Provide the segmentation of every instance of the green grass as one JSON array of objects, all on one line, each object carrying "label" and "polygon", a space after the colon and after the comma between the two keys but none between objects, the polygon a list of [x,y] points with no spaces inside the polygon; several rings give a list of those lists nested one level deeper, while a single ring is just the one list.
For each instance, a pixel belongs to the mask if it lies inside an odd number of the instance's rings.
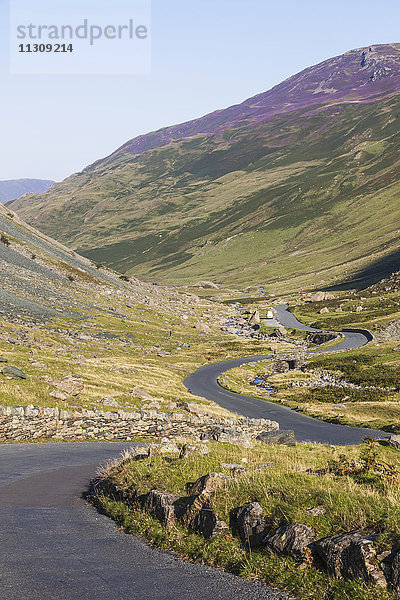
[{"label": "green grass", "polygon": [[[276,395],[271,396],[264,390],[250,383],[258,375],[272,372],[270,363],[263,363],[252,366],[246,365],[227,371],[218,379],[222,387],[238,393],[272,402],[282,403],[292,409],[318,419],[350,426],[364,427],[393,432],[400,432],[399,378],[400,374],[398,353],[393,351],[394,343],[386,342],[378,345],[371,344],[361,349],[329,356],[323,355],[313,357],[306,362],[306,371],[293,371],[286,374],[274,374],[269,376],[268,381],[277,391]],[[353,390],[349,388],[328,387],[324,388],[290,387],[292,381],[305,381],[313,379],[312,371],[324,371],[328,371],[350,383],[363,386],[376,386],[377,390]],[[388,391],[378,388],[393,388],[397,390]]]},{"label": "green grass", "polygon": [[[87,286],[87,281],[77,281],[70,293],[71,300],[77,303],[80,311],[86,314],[86,319],[70,319],[58,318],[42,324],[14,324],[1,319],[0,355],[8,360],[8,364],[19,368],[27,374],[27,380],[8,379],[0,374],[0,405],[21,406],[32,404],[36,406],[57,407],[68,410],[79,408],[91,409],[104,407],[100,402],[103,397],[113,396],[123,410],[135,410],[154,402],[156,409],[169,411],[171,403],[196,401],[211,414],[229,414],[211,402],[191,395],[183,384],[184,378],[201,366],[210,362],[254,354],[270,352],[270,345],[251,340],[241,340],[222,332],[216,316],[227,314],[228,309],[220,304],[201,300],[194,305],[187,305],[181,300],[186,298],[175,290],[164,290],[161,286],[155,290],[142,290],[134,285],[122,296],[104,294]],[[55,383],[65,377],[80,377],[85,389],[77,396],[62,401],[51,398],[50,393],[56,390]],[[193,327],[199,320],[210,325],[210,333],[203,333]],[[149,400],[131,392],[134,387],[149,394]],[[113,339],[102,339],[96,336],[103,333],[114,336]],[[161,351],[171,353],[164,357],[157,355]],[[151,303],[143,302],[142,296],[149,298]],[[41,362],[45,366],[34,366]]]},{"label": "green grass", "polygon": [[[294,305],[291,310],[300,321],[312,324],[317,328],[340,331],[342,328],[355,327],[370,329],[373,333],[388,321],[400,317],[400,296],[398,291],[388,292],[381,291],[374,294],[367,289],[355,294],[349,295],[344,292],[339,292],[334,300],[326,300],[312,303],[301,301]],[[330,312],[322,315],[318,313],[323,307],[327,307]],[[362,312],[356,312],[357,306],[362,306]],[[336,312],[337,307],[342,307],[342,312]]]},{"label": "green grass", "polygon": [[[173,491],[184,495],[185,484],[209,472],[223,472],[230,475],[230,470],[221,463],[241,464],[248,469],[247,473],[230,481],[226,489],[213,498],[212,507],[220,517],[229,522],[229,510],[250,501],[258,501],[263,508],[271,531],[283,524],[294,522],[304,523],[315,529],[319,537],[361,528],[380,533],[380,549],[400,543],[399,484],[382,480],[369,470],[362,475],[338,475],[325,471],[335,461],[358,459],[362,450],[358,447],[335,448],[311,444],[302,444],[295,448],[279,447],[267,447],[257,443],[253,449],[245,449],[226,444],[210,443],[210,455],[192,457],[182,461],[172,456],[156,456],[143,461],[125,460],[122,465],[109,469],[107,476],[124,489],[132,487],[143,493],[153,489]],[[234,536],[228,534],[209,541],[176,527],[168,531],[155,519],[139,511],[134,511],[108,498],[100,497],[98,501],[103,509],[130,533],[144,536],[157,547],[174,551],[187,558],[222,567],[243,577],[260,580],[293,593],[298,598],[317,600],[367,599],[374,598],[387,600],[394,597],[388,592],[353,582],[335,581],[313,567],[300,566],[288,557],[281,557],[258,550],[247,553]],[[400,454],[384,444],[379,449],[382,461],[400,467]],[[317,517],[311,516],[307,509],[322,505],[326,512]],[[255,466],[268,463],[268,468],[257,472]]]},{"label": "green grass", "polygon": [[[366,266],[398,249],[398,240],[392,225],[399,217],[397,170],[398,166],[397,130],[398,98],[389,98],[378,103],[342,105],[339,118],[336,105],[312,114],[296,111],[250,128],[235,129],[227,136],[196,136],[182,142],[175,142],[135,157],[123,150],[56,185],[46,193],[15,204],[21,215],[47,233],[60,235],[63,242],[73,245],[98,262],[103,262],[122,272],[126,271],[148,279],[184,284],[201,279],[210,279],[244,288],[251,284],[265,284],[274,292],[301,291],[350,279]],[[356,158],[360,151],[362,160]]]}]

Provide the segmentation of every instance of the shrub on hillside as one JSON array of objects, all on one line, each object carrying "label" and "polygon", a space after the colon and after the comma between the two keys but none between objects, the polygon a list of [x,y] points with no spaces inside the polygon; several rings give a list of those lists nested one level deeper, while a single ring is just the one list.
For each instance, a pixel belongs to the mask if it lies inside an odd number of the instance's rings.
[{"label": "shrub on hillside", "polygon": [[308,363],[308,367],[312,369],[324,367],[323,368],[329,370],[340,371],[347,382],[363,386],[391,387],[400,388],[400,368],[384,365],[378,365],[374,364],[374,357],[360,354],[358,356],[331,358],[322,362],[313,361]]},{"label": "shrub on hillside", "polygon": [[328,387],[311,389],[303,397],[305,402],[319,402],[335,404],[346,402],[384,402],[389,400],[389,393],[381,390],[361,390],[357,389],[341,388],[334,386],[326,386]]}]

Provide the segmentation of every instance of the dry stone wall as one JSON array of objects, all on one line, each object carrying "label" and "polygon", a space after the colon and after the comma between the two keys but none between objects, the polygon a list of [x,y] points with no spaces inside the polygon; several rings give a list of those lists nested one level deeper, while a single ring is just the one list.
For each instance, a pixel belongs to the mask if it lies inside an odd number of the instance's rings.
[{"label": "dry stone wall", "polygon": [[135,412],[83,411],[72,412],[54,408],[45,408],[30,405],[23,407],[0,407],[0,442],[27,441],[42,438],[54,438],[64,440],[74,440],[97,439],[105,440],[141,437],[149,438],[158,437],[201,439],[213,439],[247,446],[261,432],[278,430],[280,426],[276,422],[264,419],[250,419],[244,418],[232,419],[145,410]]}]

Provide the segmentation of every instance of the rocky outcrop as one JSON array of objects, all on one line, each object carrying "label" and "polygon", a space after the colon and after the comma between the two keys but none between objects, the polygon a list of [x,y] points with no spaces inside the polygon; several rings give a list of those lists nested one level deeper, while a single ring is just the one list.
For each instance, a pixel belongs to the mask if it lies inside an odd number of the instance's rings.
[{"label": "rocky outcrop", "polygon": [[366,583],[374,583],[382,587],[386,587],[386,580],[383,571],[379,568],[376,552],[376,536],[358,530],[352,532],[336,535],[318,541],[314,543],[313,548],[326,566],[328,573],[333,577],[350,580],[355,579],[360,580]]},{"label": "rocky outcrop", "polygon": [[257,310],[255,310],[252,314],[249,320],[249,324],[252,325],[259,325],[261,321],[259,311]]},{"label": "rocky outcrop", "polygon": [[78,396],[84,389],[84,383],[78,378],[67,377],[61,380],[51,382],[59,391],[63,392],[68,395],[73,396]]},{"label": "rocky outcrop", "polygon": [[15,379],[26,379],[26,375],[24,372],[17,368],[12,366],[6,366],[1,371],[4,376]]},{"label": "rocky outcrop", "polygon": [[263,541],[270,549],[280,554],[289,555],[300,561],[305,559],[307,555],[307,550],[311,555],[310,544],[316,539],[316,533],[309,527],[303,524],[291,524],[279,528],[273,535],[265,537]]},{"label": "rocky outcrop", "polygon": [[228,529],[228,525],[218,517],[216,513],[210,509],[210,494],[205,489],[202,492],[191,497],[190,498],[179,520],[181,524],[188,529],[202,535],[207,539],[213,538]]},{"label": "rocky outcrop", "polygon": [[319,345],[324,344],[337,338],[336,334],[325,332],[320,332],[318,333],[312,333],[308,335],[307,336],[307,341],[312,344]]},{"label": "rocky outcrop", "polygon": [[[269,420],[240,418],[236,419],[218,418],[206,415],[202,416],[170,412],[161,412],[153,410],[144,410],[133,412],[127,412],[120,410],[114,412],[96,410],[68,411],[55,408],[45,408],[29,405],[24,407],[0,407],[0,442],[31,440],[41,438],[55,438],[64,440],[107,439],[131,439],[136,437],[155,438],[170,438],[189,439],[195,441],[218,438],[229,443],[243,444],[246,448],[251,445],[260,432],[279,429],[278,423]],[[234,431],[236,435],[219,437],[215,432]]]},{"label": "rocky outcrop", "polygon": [[397,321],[393,321],[380,331],[380,336],[388,340],[393,340],[395,341],[400,340],[400,320],[395,320]]},{"label": "rocky outcrop", "polygon": [[392,447],[400,450],[400,435],[391,435],[389,439],[389,443]]},{"label": "rocky outcrop", "polygon": [[225,532],[229,529],[227,524],[223,521],[219,519],[215,512],[206,508],[201,510],[195,518],[192,525],[190,529],[202,535],[207,539],[213,538]]},{"label": "rocky outcrop", "polygon": [[152,514],[155,516],[169,528],[175,524],[176,520],[176,509],[174,504],[180,496],[176,494],[156,490],[152,490],[143,497],[142,506],[143,510]]},{"label": "rocky outcrop", "polygon": [[256,502],[252,502],[240,507],[233,509],[230,513],[230,523],[232,528],[239,536],[244,545],[250,547],[255,547],[261,544],[265,536],[267,526],[262,507]]},{"label": "rocky outcrop", "polygon": [[289,363],[287,361],[283,360],[279,360],[273,364],[273,369],[274,373],[279,373],[277,374],[283,373],[287,373],[290,369]]},{"label": "rocky outcrop", "polygon": [[256,440],[266,444],[277,444],[291,446],[296,446],[296,442],[295,435],[293,430],[278,430],[274,431],[266,431],[261,433],[257,436]]},{"label": "rocky outcrop", "polygon": [[391,557],[392,559],[386,567],[386,571],[390,582],[394,590],[397,592],[398,596],[400,596],[400,552],[397,552]]},{"label": "rocky outcrop", "polygon": [[[123,489],[111,480],[104,479],[97,483],[97,491],[135,508],[140,508],[153,515],[168,527],[176,523],[208,539],[213,538],[230,530],[239,537],[245,549],[250,550],[258,546],[264,546],[266,550],[282,555],[290,556],[299,562],[305,562],[310,566],[327,571],[330,576],[340,579],[357,580],[384,588],[389,584],[396,592],[400,592],[400,552],[389,550],[380,555],[377,554],[377,535],[369,534],[360,530],[334,535],[316,541],[317,533],[307,525],[299,523],[286,524],[273,531],[259,502],[250,502],[231,510],[229,526],[216,514],[212,507],[213,501],[223,489],[232,479],[221,473],[209,473],[186,485],[187,496],[182,497],[163,491],[153,490],[138,497],[136,489]],[[307,511],[315,517],[325,512],[324,506],[317,506]],[[139,455],[135,459],[146,458],[147,454]],[[162,444],[158,444],[158,451],[162,452]]]},{"label": "rocky outcrop", "polygon": [[202,493],[206,493],[210,496],[215,493],[219,490],[226,486],[227,482],[229,481],[229,477],[222,473],[211,472],[199,478],[193,483],[188,483],[186,487],[187,493],[190,495],[198,495]]}]

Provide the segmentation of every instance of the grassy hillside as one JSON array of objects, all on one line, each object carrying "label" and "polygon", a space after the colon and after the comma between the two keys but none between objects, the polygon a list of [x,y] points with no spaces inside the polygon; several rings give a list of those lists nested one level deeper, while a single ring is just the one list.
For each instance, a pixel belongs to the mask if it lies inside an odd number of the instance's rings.
[{"label": "grassy hillside", "polygon": [[[102,408],[102,398],[111,397],[126,411],[145,406],[155,409],[171,410],[171,401],[176,411],[182,410],[176,403],[180,401],[197,401],[183,386],[182,379],[202,364],[220,358],[262,351],[253,341],[241,342],[220,329],[231,311],[224,306],[170,289],[120,277],[108,269],[97,269],[92,263],[21,222],[16,214],[0,205],[0,370],[6,366],[16,367],[24,372],[27,379],[14,379],[0,373],[0,405],[23,406],[30,404],[43,407],[58,406],[63,409],[86,408]],[[55,395],[66,381],[79,391]],[[208,412],[222,413],[221,409],[198,398]]]},{"label": "grassy hillside", "polygon": [[[148,136],[147,146],[139,150],[135,147],[144,143],[146,135],[54,187],[44,194],[13,203],[13,207],[30,223],[69,244],[94,261],[106,264],[119,271],[156,281],[183,283],[204,279],[241,286],[266,283],[276,292],[332,285],[362,277],[364,283],[393,270],[400,244],[396,222],[400,215],[398,198],[400,97],[391,90],[376,89],[377,100],[370,96],[374,91],[368,71],[358,93],[344,91],[341,97],[319,94],[315,103],[315,90],[300,98],[313,98],[261,119],[249,100],[246,105],[248,113],[232,120],[232,108],[210,116],[215,131],[192,128],[185,136],[154,142],[155,133]],[[222,121],[225,112],[225,127],[215,125],[216,118]],[[353,58],[348,67],[358,74]]]},{"label": "grassy hillside", "polygon": [[[341,447],[340,451],[327,445],[305,444],[292,448],[280,446],[267,446],[257,443],[250,450],[226,444],[208,443],[209,453],[205,456],[196,455],[183,460],[172,454],[135,460],[126,453],[123,458],[108,465],[103,470],[108,486],[113,485],[125,491],[130,500],[134,489],[140,494],[153,490],[166,490],[186,497],[185,482],[193,482],[207,473],[223,473],[227,479],[225,487],[211,495],[210,508],[228,524],[230,520],[230,510],[250,502],[258,502],[264,512],[267,527],[272,533],[277,527],[293,523],[302,523],[313,529],[318,538],[361,529],[379,533],[377,546],[381,553],[394,542],[398,548],[400,538],[398,522],[399,493],[398,489],[399,453],[385,442],[368,442],[362,447]],[[129,534],[145,536],[154,546],[171,551],[191,560],[216,566],[247,579],[257,580],[287,591],[289,598],[314,600],[395,600],[396,592],[358,581],[336,580],[327,574],[322,565],[310,557],[301,563],[282,553],[278,555],[261,547],[242,544],[235,533],[228,531],[208,540],[176,523],[167,528],[153,515],[136,508],[132,503],[115,500],[111,495],[98,493],[95,502]],[[395,475],[391,481],[377,475],[377,463],[382,464],[382,458]]]}]

